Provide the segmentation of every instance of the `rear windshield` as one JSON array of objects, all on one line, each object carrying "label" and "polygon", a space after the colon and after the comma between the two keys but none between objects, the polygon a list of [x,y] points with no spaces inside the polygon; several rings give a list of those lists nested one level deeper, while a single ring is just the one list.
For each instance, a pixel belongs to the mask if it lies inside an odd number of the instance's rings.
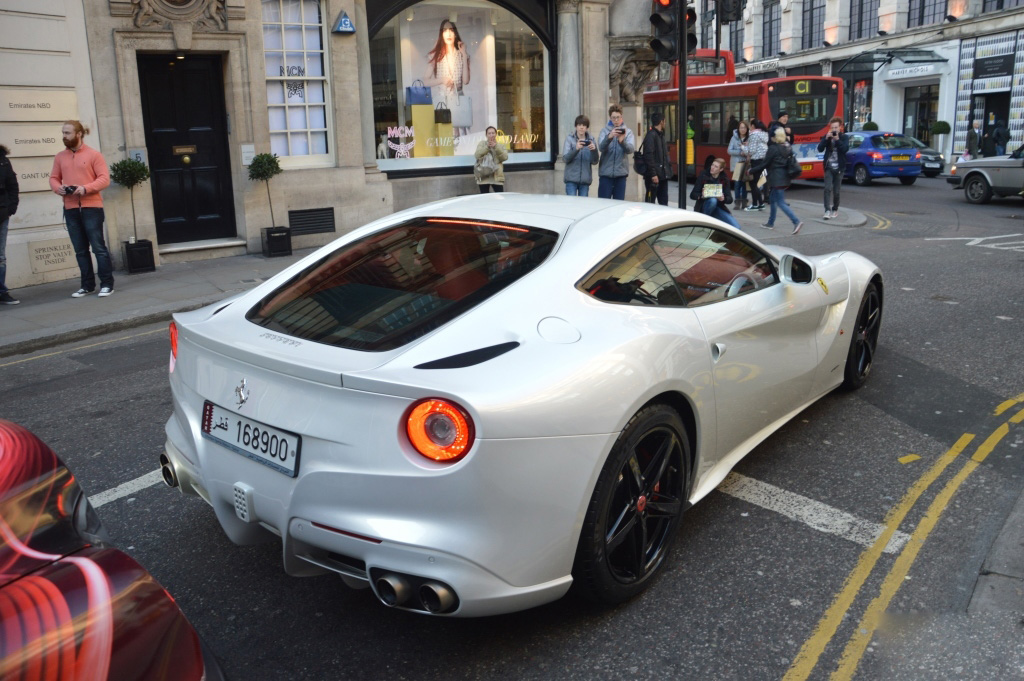
[{"label": "rear windshield", "polygon": [[345,245],[330,253],[260,301],[245,317],[254,324],[299,338],[345,348],[368,351],[387,351],[409,343],[470,309],[530,272],[548,257],[558,236],[547,230],[479,221],[442,218],[417,218]]},{"label": "rear windshield", "polygon": [[887,150],[890,149],[914,149],[915,147],[909,138],[899,135],[876,135],[872,137],[872,143],[875,148]]}]

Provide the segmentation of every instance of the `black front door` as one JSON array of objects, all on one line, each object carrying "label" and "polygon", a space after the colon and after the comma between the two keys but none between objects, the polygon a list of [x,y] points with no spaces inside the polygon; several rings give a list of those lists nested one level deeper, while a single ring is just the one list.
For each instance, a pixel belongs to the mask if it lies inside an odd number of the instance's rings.
[{"label": "black front door", "polygon": [[166,244],[232,237],[236,236],[227,141],[227,131],[221,56],[189,56],[177,60],[173,54],[138,55],[145,135],[150,165],[158,244]]}]

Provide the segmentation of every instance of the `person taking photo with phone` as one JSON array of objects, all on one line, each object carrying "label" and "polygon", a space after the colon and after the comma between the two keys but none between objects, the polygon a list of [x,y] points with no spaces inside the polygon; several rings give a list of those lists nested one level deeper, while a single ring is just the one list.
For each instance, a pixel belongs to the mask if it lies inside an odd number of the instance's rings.
[{"label": "person taking photo with phone", "polygon": [[588,197],[590,186],[592,182],[592,166],[598,164],[599,156],[596,142],[589,132],[589,118],[584,115],[578,115],[575,120],[575,130],[568,135],[563,146],[562,154],[565,165],[563,176],[567,195]]},{"label": "person taking photo with phone", "polygon": [[837,218],[840,199],[840,189],[846,166],[846,157],[849,147],[848,137],[842,130],[844,122],[841,117],[835,116],[829,122],[830,129],[821,139],[817,147],[818,152],[823,152],[824,176],[824,212],[823,219],[827,220]]},{"label": "person taking photo with phone", "polygon": [[635,149],[635,138],[632,130],[625,126],[621,106],[614,104],[609,107],[609,120],[605,127],[599,132],[597,144],[600,155],[599,164],[599,180],[598,197],[624,200],[629,167],[629,161]]}]

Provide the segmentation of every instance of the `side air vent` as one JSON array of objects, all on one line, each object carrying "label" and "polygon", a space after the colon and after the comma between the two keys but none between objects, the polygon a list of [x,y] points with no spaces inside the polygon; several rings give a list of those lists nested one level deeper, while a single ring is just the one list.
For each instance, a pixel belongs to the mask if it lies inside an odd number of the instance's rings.
[{"label": "side air vent", "polygon": [[454,355],[414,366],[418,369],[444,369],[463,368],[480,364],[510,351],[519,346],[520,342],[508,342]]},{"label": "side air vent", "polygon": [[292,236],[322,233],[331,233],[336,231],[335,225],[334,208],[323,208],[319,209],[306,209],[289,211],[289,226]]}]

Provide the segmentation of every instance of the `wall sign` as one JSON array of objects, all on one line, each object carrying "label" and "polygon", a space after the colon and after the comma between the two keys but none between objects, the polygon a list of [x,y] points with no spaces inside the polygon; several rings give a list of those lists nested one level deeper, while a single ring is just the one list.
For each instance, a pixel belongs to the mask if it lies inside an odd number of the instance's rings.
[{"label": "wall sign", "polygon": [[349,34],[353,34],[356,32],[355,27],[346,12],[343,9],[335,22],[331,33]]},{"label": "wall sign", "polygon": [[20,193],[35,192],[50,192],[49,177],[53,163],[53,159],[49,157],[34,157],[14,160],[12,165],[18,178]]},{"label": "wall sign", "polygon": [[999,56],[979,58],[974,60],[973,75],[974,79],[1009,76],[1013,76],[1014,60],[1014,55],[1008,54]]},{"label": "wall sign", "polygon": [[935,71],[935,64],[928,64],[888,70],[888,79],[918,77],[933,74]]},{"label": "wall sign", "polygon": [[59,121],[78,118],[77,92],[70,90],[44,90],[0,88],[0,121],[23,121],[27,122],[44,121]]},{"label": "wall sign", "polygon": [[69,269],[78,267],[74,249],[69,238],[65,237],[51,240],[28,242],[28,251],[32,272],[36,274]]},{"label": "wall sign", "polygon": [[4,125],[0,126],[0,143],[9,149],[11,158],[21,157],[46,156],[52,157],[57,153],[65,148],[62,139],[61,126],[57,121],[44,125],[18,124]]},{"label": "wall sign", "polygon": [[777,59],[751,63],[747,65],[747,73],[757,73],[775,70],[779,68],[779,60]]}]

